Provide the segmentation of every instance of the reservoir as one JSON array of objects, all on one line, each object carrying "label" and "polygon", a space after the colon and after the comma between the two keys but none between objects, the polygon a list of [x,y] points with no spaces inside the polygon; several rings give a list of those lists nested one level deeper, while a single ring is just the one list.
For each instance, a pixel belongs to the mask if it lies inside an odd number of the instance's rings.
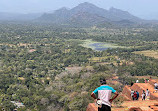
[{"label": "reservoir", "polygon": [[103,51],[108,49],[109,48],[111,47],[103,47],[104,43],[93,43],[88,45],[91,47],[94,47],[94,50],[99,51]]},{"label": "reservoir", "polygon": [[99,42],[93,41],[90,39],[86,39],[88,40],[84,40],[82,46],[85,47],[90,48],[97,51],[102,51],[113,48],[125,48],[125,47],[117,45],[117,44],[103,42]]}]

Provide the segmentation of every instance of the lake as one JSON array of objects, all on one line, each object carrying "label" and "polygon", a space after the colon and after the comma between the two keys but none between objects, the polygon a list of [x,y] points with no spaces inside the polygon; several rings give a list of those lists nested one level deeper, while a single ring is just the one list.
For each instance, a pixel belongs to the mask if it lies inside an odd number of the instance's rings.
[{"label": "lake", "polygon": [[94,49],[98,51],[108,50],[107,49],[111,47],[103,47],[103,44],[105,43],[91,43],[93,44],[88,44],[92,47],[96,47]]},{"label": "lake", "polygon": [[98,51],[102,51],[112,48],[124,48],[126,47],[120,46],[119,46],[116,44],[103,42],[99,42],[93,41],[89,39],[88,40],[84,40],[82,46],[93,49],[94,50]]}]

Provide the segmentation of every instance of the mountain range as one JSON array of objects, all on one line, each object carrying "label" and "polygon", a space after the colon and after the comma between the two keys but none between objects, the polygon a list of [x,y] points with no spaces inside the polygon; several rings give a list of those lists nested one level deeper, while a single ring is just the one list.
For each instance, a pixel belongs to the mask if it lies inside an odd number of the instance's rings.
[{"label": "mountain range", "polygon": [[124,22],[132,23],[139,22],[143,21],[143,20],[135,16],[134,16],[128,12],[127,11],[123,11],[119,9],[113,8],[111,8],[108,10],[101,8],[98,7],[93,4],[86,2],[84,3],[82,3],[75,7],[71,9],[63,8],[57,10],[52,13],[46,13],[42,15],[42,16],[37,19],[37,21],[49,22],[59,24],[83,24],[90,25],[106,23],[116,23],[116,22],[120,23],[126,21]]},{"label": "mountain range", "polygon": [[62,25],[74,25],[74,26],[78,25],[82,26],[84,25],[89,26],[103,24],[123,24],[127,25],[131,24],[140,23],[144,21],[146,21],[133,15],[126,11],[123,11],[119,9],[113,8],[113,7],[108,10],[101,8],[98,7],[93,4],[86,2],[84,3],[82,3],[75,7],[71,9],[66,8],[64,7],[60,9],[54,11],[50,13],[46,13],[42,14],[41,13],[35,14],[20,14],[0,13],[0,20],[30,20],[34,22],[47,23],[52,23]]}]

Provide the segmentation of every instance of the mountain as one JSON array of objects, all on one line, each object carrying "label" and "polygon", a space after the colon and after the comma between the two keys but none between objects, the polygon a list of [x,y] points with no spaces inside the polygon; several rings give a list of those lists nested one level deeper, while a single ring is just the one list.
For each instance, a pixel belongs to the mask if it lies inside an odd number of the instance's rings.
[{"label": "mountain", "polygon": [[123,11],[119,9],[118,9],[111,7],[113,8],[110,8],[108,12],[111,16],[111,19],[113,19],[113,21],[117,21],[128,20],[132,22],[132,21],[135,22],[141,21],[141,19],[135,16],[134,16],[128,12],[127,11]]},{"label": "mountain", "polygon": [[72,16],[69,22],[69,24],[77,26],[82,26],[80,27],[85,26],[90,26],[98,24],[101,24],[107,22],[106,18],[105,18],[101,16],[96,15],[85,12],[82,12],[78,13]]},{"label": "mountain", "polygon": [[101,8],[98,7],[93,4],[86,2],[84,3],[82,3],[75,7],[71,9],[63,8],[60,9],[55,11],[52,13],[46,13],[42,15],[42,16],[35,20],[38,21],[49,22],[59,24],[67,24],[90,25],[100,24],[107,23],[119,23],[123,22],[127,23],[127,21],[130,25],[130,23],[134,24],[132,23],[143,21],[140,18],[136,17],[125,11],[119,10],[121,9],[111,8],[108,10]]},{"label": "mountain", "polygon": [[68,22],[68,21],[70,14],[68,9],[64,7],[65,8],[62,8],[58,10],[57,10],[53,13],[46,13],[42,15],[42,16],[37,19],[39,21],[43,21],[57,23],[61,23]]}]

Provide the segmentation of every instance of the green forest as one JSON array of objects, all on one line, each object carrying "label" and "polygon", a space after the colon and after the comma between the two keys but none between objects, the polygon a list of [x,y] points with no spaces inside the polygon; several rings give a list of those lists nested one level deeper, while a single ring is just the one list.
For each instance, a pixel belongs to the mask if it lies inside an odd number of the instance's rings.
[{"label": "green forest", "polygon": [[[93,90],[100,85],[99,82],[100,77],[104,77],[108,80],[108,84],[119,92],[121,92],[124,85],[136,80],[136,76],[158,76],[158,59],[133,52],[149,50],[158,51],[158,26],[150,27],[145,26],[125,27],[111,27],[107,28],[101,27],[77,28],[67,27],[63,27],[52,25],[21,23],[0,23],[0,104],[0,108],[8,111],[12,111],[17,107],[10,101],[18,101],[24,104],[24,107],[18,108],[17,111],[84,111],[89,103],[94,101],[90,96],[90,95]],[[108,48],[107,50],[99,51],[84,47],[80,44],[83,44],[82,40],[86,40],[87,39],[91,39],[94,41],[101,42],[114,43],[121,46],[131,48]],[[118,77],[117,84],[112,83],[114,75]]]}]

